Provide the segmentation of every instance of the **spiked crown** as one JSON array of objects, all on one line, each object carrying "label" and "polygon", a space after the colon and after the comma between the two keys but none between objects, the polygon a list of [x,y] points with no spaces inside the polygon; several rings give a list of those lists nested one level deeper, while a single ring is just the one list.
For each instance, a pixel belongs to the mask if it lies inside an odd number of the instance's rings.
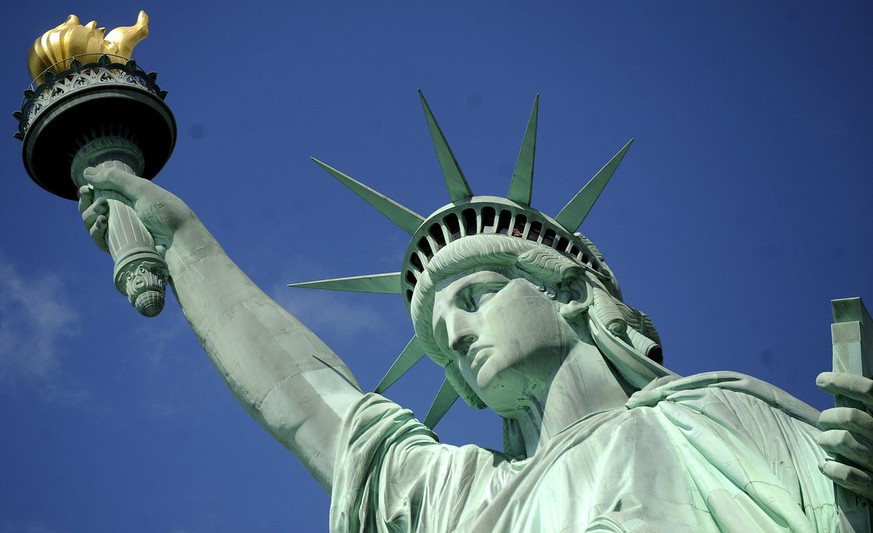
[{"label": "spiked crown", "polygon": [[[288,286],[359,292],[395,294],[402,295],[408,308],[413,304],[419,280],[436,254],[450,244],[469,236],[493,234],[517,238],[550,248],[569,258],[600,279],[611,294],[621,301],[618,284],[600,253],[590,240],[576,230],[581,225],[634,140],[629,141],[570,201],[554,219],[530,207],[536,139],[539,96],[535,99],[511,182],[507,198],[474,195],[424,97],[419,90],[420,98],[451,201],[426,218],[332,167],[314,158],[316,163],[409,234],[411,238],[400,272],[350,277],[292,284]],[[376,392],[383,392],[425,355],[426,344],[414,336],[376,388]],[[459,396],[458,385],[447,381],[443,383],[425,419],[425,424],[432,428]]]}]

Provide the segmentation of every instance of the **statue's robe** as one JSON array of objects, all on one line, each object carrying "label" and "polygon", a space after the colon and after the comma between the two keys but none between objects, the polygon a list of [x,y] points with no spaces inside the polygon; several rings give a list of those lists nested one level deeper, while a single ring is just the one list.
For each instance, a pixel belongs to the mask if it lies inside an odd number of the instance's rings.
[{"label": "statue's robe", "polygon": [[364,397],[348,417],[344,427],[336,464],[330,522],[332,531],[401,532],[517,532],[643,531],[675,533],[683,532],[838,531],[832,484],[816,468],[826,456],[815,440],[818,411],[765,382],[736,373],[707,373],[653,384],[634,394],[623,408],[592,414],[569,426],[529,458],[514,461],[501,453],[470,445],[458,447],[443,444],[408,411],[374,393]]}]

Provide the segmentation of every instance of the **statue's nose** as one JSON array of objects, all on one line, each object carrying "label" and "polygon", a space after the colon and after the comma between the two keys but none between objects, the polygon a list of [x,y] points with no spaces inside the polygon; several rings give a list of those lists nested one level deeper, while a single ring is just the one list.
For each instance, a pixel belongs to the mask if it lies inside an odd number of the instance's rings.
[{"label": "statue's nose", "polygon": [[448,318],[446,326],[447,330],[448,340],[449,347],[461,357],[465,357],[468,353],[472,345],[478,338],[473,318],[470,313],[460,310],[455,310]]},{"label": "statue's nose", "polygon": [[462,357],[466,357],[469,352],[470,348],[476,339],[475,335],[470,334],[462,337],[458,339],[452,343],[452,350],[459,354]]}]

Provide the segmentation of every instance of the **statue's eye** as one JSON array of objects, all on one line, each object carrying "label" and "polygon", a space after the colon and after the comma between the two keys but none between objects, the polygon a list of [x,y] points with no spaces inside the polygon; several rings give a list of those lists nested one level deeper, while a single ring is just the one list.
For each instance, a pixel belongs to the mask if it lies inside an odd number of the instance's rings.
[{"label": "statue's eye", "polygon": [[505,284],[501,283],[489,283],[487,284],[480,284],[470,288],[470,290],[464,291],[463,300],[464,311],[472,312],[478,310],[480,307],[498,293]]}]

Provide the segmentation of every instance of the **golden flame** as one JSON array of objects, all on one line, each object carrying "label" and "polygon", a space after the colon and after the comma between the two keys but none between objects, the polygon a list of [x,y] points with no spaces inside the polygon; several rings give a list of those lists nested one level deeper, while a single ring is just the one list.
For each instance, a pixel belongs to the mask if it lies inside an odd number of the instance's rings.
[{"label": "golden flame", "polygon": [[115,28],[104,36],[105,27],[98,28],[95,20],[83,26],[76,15],[70,14],[65,22],[48,31],[35,41],[28,55],[28,67],[32,78],[36,78],[48,68],[57,73],[68,68],[73,57],[77,56],[80,61],[84,63],[96,61],[103,54],[115,55],[130,59],[134,46],[148,35],[149,16],[141,9],[135,25]]}]

